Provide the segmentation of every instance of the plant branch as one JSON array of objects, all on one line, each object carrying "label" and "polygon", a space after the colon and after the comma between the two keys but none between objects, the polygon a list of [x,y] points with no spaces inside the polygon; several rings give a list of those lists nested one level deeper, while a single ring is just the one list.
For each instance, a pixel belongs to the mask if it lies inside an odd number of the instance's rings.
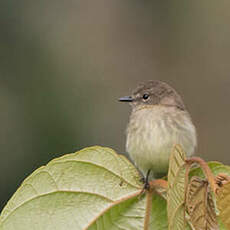
[{"label": "plant branch", "polygon": [[186,162],[191,165],[194,163],[195,163],[199,164],[203,171],[209,183],[211,188],[214,193],[217,193],[217,190],[218,188],[215,181],[215,178],[207,163],[202,159],[198,157],[191,157],[193,158],[186,159]]},{"label": "plant branch", "polygon": [[149,182],[150,188],[150,190],[154,190],[157,186],[158,187],[166,189],[168,188],[168,182],[166,180],[160,179],[155,179],[157,180],[153,180]]},{"label": "plant branch", "polygon": [[146,209],[144,223],[144,230],[148,230],[149,228],[150,218],[151,214],[152,204],[153,190],[151,189],[147,191],[146,200]]}]

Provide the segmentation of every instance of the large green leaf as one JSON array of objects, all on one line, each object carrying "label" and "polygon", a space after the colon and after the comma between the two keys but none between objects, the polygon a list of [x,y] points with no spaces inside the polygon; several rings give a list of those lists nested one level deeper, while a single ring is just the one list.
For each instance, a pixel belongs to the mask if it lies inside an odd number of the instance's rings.
[{"label": "large green leaf", "polygon": [[[97,146],[84,149],[76,153],[64,155],[64,156],[53,160],[45,166],[38,169],[27,178],[13,196],[3,210],[0,217],[0,230],[44,230],[48,229],[63,230],[80,230],[84,229],[105,230],[109,229],[116,230],[130,229],[137,230],[143,229],[145,216],[146,198],[145,194],[139,195],[142,189],[143,185],[140,181],[140,175],[134,166],[124,157],[115,153],[112,149]],[[152,212],[150,218],[150,223],[151,229],[160,230],[167,230],[166,202],[154,193],[152,203]]]},{"label": "large green leaf", "polygon": [[[29,176],[22,184],[4,208],[0,216],[0,230],[67,230],[125,230],[139,230],[144,229],[144,225],[147,214],[146,208],[147,206],[146,193],[140,194],[144,185],[140,181],[141,176],[137,170],[125,157],[114,152],[112,149],[95,146],[80,151],[72,154],[68,154],[53,160],[45,166],[38,169]],[[183,225],[184,207],[184,199],[182,195],[184,193],[185,175],[184,161],[185,156],[182,150],[177,148],[176,153],[170,160],[170,165],[168,199],[168,209],[171,226],[171,229],[181,229]],[[149,225],[149,230],[167,230],[168,228],[166,201],[158,195],[153,193]],[[208,164],[215,175],[220,172],[230,174],[230,167],[217,162],[212,162]],[[201,176],[203,175],[200,169],[193,169],[191,174]],[[226,229],[223,226],[219,229]]]}]

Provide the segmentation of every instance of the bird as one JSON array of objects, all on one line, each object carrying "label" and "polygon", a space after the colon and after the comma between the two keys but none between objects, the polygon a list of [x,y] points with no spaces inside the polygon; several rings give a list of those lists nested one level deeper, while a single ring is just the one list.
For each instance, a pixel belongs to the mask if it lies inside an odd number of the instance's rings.
[{"label": "bird", "polygon": [[139,84],[137,88],[133,91],[131,95],[119,98],[119,101],[129,103],[132,109],[126,131],[126,150],[136,167],[142,172],[143,176],[149,180],[157,179],[167,175],[169,164],[169,158],[173,148],[176,144],[180,145],[188,157],[194,154],[197,144],[197,136],[196,129],[180,95],[176,90],[167,83],[157,80],[151,80]]}]

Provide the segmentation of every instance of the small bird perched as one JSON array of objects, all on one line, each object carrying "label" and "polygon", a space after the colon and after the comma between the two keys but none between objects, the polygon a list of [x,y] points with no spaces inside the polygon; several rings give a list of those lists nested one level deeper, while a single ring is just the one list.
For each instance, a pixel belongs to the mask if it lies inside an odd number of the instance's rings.
[{"label": "small bird perched", "polygon": [[129,123],[127,129],[126,149],[133,161],[143,174],[145,177],[151,171],[150,178],[153,179],[158,178],[167,174],[169,163],[169,157],[173,147],[176,144],[180,144],[188,156],[191,156],[194,152],[197,142],[196,131],[189,114],[185,107],[181,97],[173,88],[166,83],[160,81],[152,80],[141,84],[134,90],[131,96],[122,97],[119,100],[123,102],[128,102],[131,104],[132,110]]}]

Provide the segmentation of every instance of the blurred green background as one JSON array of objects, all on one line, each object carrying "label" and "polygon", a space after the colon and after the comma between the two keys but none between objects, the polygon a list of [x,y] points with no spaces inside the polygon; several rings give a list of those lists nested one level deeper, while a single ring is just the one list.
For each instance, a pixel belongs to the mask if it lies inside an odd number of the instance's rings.
[{"label": "blurred green background", "polygon": [[83,0],[54,0],[48,1],[44,0],[30,1],[2,0],[0,4],[0,23],[1,27],[0,42],[0,109],[0,145],[1,149],[0,168],[0,211],[26,176],[55,157],[93,145],[109,146],[121,153],[125,153],[125,129],[130,110],[129,106],[118,103],[117,98],[128,94],[141,80],[158,79],[168,82],[181,93],[197,127],[199,144],[197,154],[207,160],[217,160],[230,164],[229,146],[230,114],[230,1],[202,0],[183,1],[127,0],[99,0],[95,1]]}]

